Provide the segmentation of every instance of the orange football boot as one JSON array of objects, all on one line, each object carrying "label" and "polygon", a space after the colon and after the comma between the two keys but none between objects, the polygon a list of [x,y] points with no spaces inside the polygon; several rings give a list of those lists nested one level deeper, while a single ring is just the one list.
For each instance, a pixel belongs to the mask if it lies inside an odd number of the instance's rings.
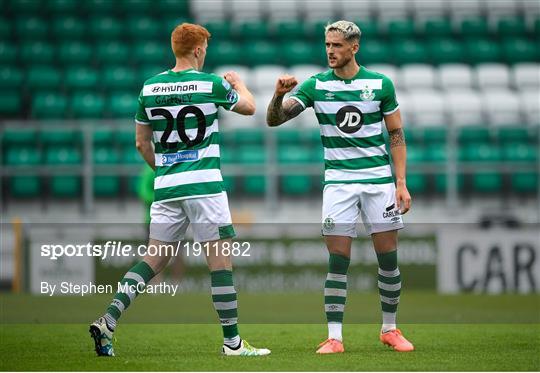
[{"label": "orange football boot", "polygon": [[330,338],[319,344],[318,349],[316,352],[318,354],[324,354],[341,353],[345,352],[344,347],[342,342],[338,340]]},{"label": "orange football boot", "polygon": [[396,351],[401,352],[408,352],[414,350],[414,346],[404,337],[399,329],[396,329],[380,334],[380,340],[382,343],[391,347]]}]

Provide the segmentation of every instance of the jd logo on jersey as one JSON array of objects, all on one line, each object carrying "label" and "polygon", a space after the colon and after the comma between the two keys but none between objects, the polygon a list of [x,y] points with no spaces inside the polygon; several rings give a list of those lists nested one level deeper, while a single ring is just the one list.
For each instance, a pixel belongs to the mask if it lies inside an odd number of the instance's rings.
[{"label": "jd logo on jersey", "polygon": [[350,105],[340,108],[336,115],[336,120],[337,126],[341,131],[349,134],[357,132],[361,128],[363,124],[364,120],[362,113],[357,107]]}]

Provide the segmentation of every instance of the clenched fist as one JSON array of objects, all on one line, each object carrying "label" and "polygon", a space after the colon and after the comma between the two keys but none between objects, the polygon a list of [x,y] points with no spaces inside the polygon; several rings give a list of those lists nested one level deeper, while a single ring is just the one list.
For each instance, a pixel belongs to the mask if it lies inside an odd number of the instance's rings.
[{"label": "clenched fist", "polygon": [[243,82],[238,73],[234,71],[229,71],[224,74],[224,79],[231,84],[232,87],[236,89],[239,84],[243,84]]},{"label": "clenched fist", "polygon": [[279,77],[276,84],[275,93],[278,97],[285,94],[291,91],[298,83],[297,79],[293,76],[285,74],[280,77]]}]

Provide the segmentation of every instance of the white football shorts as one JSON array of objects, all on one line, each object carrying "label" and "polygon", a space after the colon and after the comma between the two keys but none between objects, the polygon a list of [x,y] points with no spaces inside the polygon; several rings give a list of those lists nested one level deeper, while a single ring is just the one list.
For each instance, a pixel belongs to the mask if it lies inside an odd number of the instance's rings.
[{"label": "white football shorts", "polygon": [[395,187],[394,183],[376,184],[349,183],[351,184],[326,184],[323,191],[322,224],[322,234],[353,237],[357,237],[357,225],[360,216],[368,234],[402,229],[404,225],[395,198]]},{"label": "white football shorts", "polygon": [[193,198],[161,202],[154,202],[151,206],[150,238],[161,241],[168,242],[174,242],[183,240],[188,227],[191,223],[194,241],[199,242],[206,242],[235,237],[226,191],[221,194],[209,197]]}]

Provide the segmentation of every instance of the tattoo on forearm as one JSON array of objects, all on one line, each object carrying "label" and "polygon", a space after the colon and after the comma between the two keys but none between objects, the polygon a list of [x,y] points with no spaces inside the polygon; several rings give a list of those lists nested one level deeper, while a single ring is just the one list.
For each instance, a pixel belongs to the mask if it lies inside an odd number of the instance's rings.
[{"label": "tattoo on forearm", "polygon": [[405,140],[404,133],[402,128],[399,128],[389,131],[390,145],[391,148],[400,146],[404,146],[406,145]]},{"label": "tattoo on forearm", "polygon": [[289,99],[283,103],[283,96],[274,96],[269,104],[267,111],[267,121],[268,125],[272,126],[276,126],[281,124],[295,117],[301,113],[304,109],[302,105],[297,101],[293,99]]}]

